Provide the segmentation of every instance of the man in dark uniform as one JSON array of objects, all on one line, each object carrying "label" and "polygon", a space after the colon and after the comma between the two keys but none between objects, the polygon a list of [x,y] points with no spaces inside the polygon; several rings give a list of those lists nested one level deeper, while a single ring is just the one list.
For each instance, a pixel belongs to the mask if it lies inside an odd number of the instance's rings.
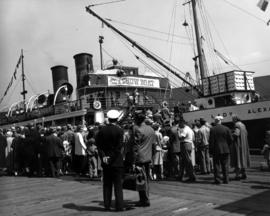
[{"label": "man in dark uniform", "polygon": [[123,164],[123,157],[121,151],[123,144],[123,131],[120,127],[116,125],[118,117],[121,115],[117,110],[111,110],[106,114],[109,120],[109,124],[101,128],[97,134],[96,138],[96,142],[98,149],[99,155],[102,161],[103,173],[103,192],[104,206],[106,210],[110,210],[111,206],[112,194],[112,186],[114,186],[115,202],[115,207],[116,211],[124,211],[123,195],[122,180],[124,167]]},{"label": "man in dark uniform", "polygon": [[231,145],[232,141],[232,136],[231,132],[229,128],[221,124],[222,116],[217,116],[216,115],[215,120],[216,125],[210,129],[209,148],[210,152],[213,156],[214,174],[215,183],[220,185],[220,165],[222,170],[223,176],[223,182],[224,184],[228,184],[229,178],[228,174],[229,168],[229,145]]}]

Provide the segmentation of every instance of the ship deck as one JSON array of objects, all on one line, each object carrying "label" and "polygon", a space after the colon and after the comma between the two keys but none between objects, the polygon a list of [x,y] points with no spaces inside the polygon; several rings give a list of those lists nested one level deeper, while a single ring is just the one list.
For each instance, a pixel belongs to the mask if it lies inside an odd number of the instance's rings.
[{"label": "ship deck", "polygon": [[[269,205],[270,195],[270,172],[265,170],[260,170],[260,162],[263,160],[261,155],[252,158],[252,167],[247,171],[248,179],[240,181],[230,181],[230,184],[213,185],[213,175],[203,176],[198,175],[198,182],[190,184],[169,180],[165,181],[151,182],[150,190],[151,206],[146,208],[140,207],[135,207],[134,203],[138,200],[138,196],[137,192],[125,190],[124,193],[125,202],[131,209],[122,213],[116,212],[105,212],[102,203],[102,186],[101,181],[91,181],[86,178],[76,178],[72,176],[66,176],[59,178],[40,178],[12,177],[4,176],[0,177],[0,215],[37,215],[41,216],[52,215],[120,215],[197,215],[255,215],[257,216],[270,215],[270,209]],[[229,177],[233,177],[232,173]]]}]

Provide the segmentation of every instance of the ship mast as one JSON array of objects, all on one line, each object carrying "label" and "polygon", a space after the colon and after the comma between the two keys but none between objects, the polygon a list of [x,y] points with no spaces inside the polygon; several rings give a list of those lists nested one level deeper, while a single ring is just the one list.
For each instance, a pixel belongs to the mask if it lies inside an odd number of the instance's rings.
[{"label": "ship mast", "polygon": [[24,62],[23,58],[24,60],[23,52],[23,48],[21,51],[22,68],[22,91],[21,93],[23,96],[24,112],[25,114],[26,112],[26,96],[27,92],[25,88],[25,79],[24,66]]},{"label": "ship mast", "polygon": [[153,60],[168,71],[170,72],[187,84],[189,86],[195,89],[198,93],[200,95],[202,94],[201,90],[196,86],[193,86],[193,84],[189,82],[182,77],[175,71],[171,69],[171,68],[156,57],[139,45],[133,40],[117,29],[112,25],[104,19],[94,12],[91,8],[91,6],[87,6],[89,7],[86,7],[86,11],[98,19],[103,23],[109,28],[125,39],[130,43],[131,43],[132,47],[134,47],[136,48],[149,58]]},{"label": "ship mast", "polygon": [[196,41],[198,56],[197,56],[194,58],[199,58],[199,64],[201,80],[206,77],[204,61],[203,56],[201,41],[201,39],[199,31],[197,15],[196,6],[196,0],[191,0],[192,7],[193,13],[194,27],[195,29]]}]

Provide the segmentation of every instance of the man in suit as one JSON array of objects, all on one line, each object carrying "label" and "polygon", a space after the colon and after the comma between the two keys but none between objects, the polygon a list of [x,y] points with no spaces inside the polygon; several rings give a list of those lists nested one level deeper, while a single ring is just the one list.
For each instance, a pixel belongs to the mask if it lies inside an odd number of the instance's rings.
[{"label": "man in suit", "polygon": [[210,132],[209,145],[210,152],[213,156],[214,174],[214,179],[216,184],[220,184],[221,182],[220,171],[220,167],[221,167],[223,175],[223,182],[224,184],[228,184],[229,178],[228,174],[229,168],[229,152],[230,154],[229,147],[233,141],[231,132],[229,128],[221,124],[222,116],[216,116],[215,119],[215,126],[211,128]]},{"label": "man in suit", "polygon": [[124,211],[123,195],[122,180],[124,167],[123,164],[123,157],[121,151],[123,144],[123,130],[116,124],[118,118],[121,114],[116,110],[111,110],[107,112],[108,121],[109,119],[109,124],[101,128],[97,134],[96,138],[96,142],[99,154],[102,161],[103,173],[103,192],[104,206],[107,211],[111,209],[112,192],[112,188],[114,185],[115,203],[115,207],[116,211]]},{"label": "man in suit", "polygon": [[50,132],[49,130],[50,135],[47,137],[45,139],[46,146],[47,150],[47,154],[51,171],[52,177],[57,177],[59,176],[60,168],[60,159],[64,150],[63,144],[61,140],[57,135],[56,130],[56,128],[50,128]]},{"label": "man in suit", "polygon": [[152,156],[153,146],[156,141],[156,138],[155,133],[152,127],[148,125],[145,124],[145,114],[141,112],[142,113],[137,113],[135,116],[135,124],[133,128],[132,140],[133,158],[133,167],[137,166],[143,168],[146,174],[146,190],[139,191],[139,201],[136,206],[141,206],[145,207],[150,206],[149,194],[150,164],[152,160]]},{"label": "man in suit", "polygon": [[172,159],[171,170],[171,174],[178,178],[179,177],[180,169],[180,157],[181,159],[180,152],[180,139],[178,135],[178,128],[179,118],[175,118],[173,125],[170,130],[169,133],[169,152]]},{"label": "man in suit", "polygon": [[0,169],[6,169],[6,157],[5,153],[7,145],[7,140],[5,135],[4,134],[3,130],[0,127]]}]

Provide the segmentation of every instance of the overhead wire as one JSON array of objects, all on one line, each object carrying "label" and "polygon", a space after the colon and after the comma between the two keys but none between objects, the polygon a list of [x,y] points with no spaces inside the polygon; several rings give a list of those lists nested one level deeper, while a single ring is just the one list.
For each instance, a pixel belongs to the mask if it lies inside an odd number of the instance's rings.
[{"label": "overhead wire", "polygon": [[[228,50],[225,45],[224,40],[223,42],[222,38],[219,33],[213,21],[204,4],[202,4],[204,12],[207,16],[207,22],[209,19],[211,23],[214,28],[215,31],[224,49],[227,54],[226,60],[233,66],[236,67],[236,68],[241,70],[238,65],[235,64],[230,57]],[[217,52],[215,51],[216,49],[214,45],[212,48],[215,53]],[[220,72],[222,68],[221,64],[219,64],[220,70]],[[222,55],[223,57],[222,56],[223,60],[225,56],[223,55]],[[217,57],[216,54],[215,57]],[[220,51],[219,53],[221,54]],[[217,62],[219,62],[218,60]]]},{"label": "overhead wire", "polygon": [[[118,36],[120,40],[124,45],[135,57],[138,61],[139,61],[154,73],[162,77],[165,77],[165,75],[160,72],[156,69],[141,58],[137,55],[139,54],[135,54],[134,52],[129,46],[126,41],[124,41],[121,37],[116,34],[117,38]],[[171,80],[169,81],[175,86],[173,87],[177,87],[177,86],[176,82],[173,81],[172,83]],[[155,66],[159,67],[161,66],[157,65]]]},{"label": "overhead wire", "polygon": [[[190,17],[189,23],[188,21],[187,26],[185,26],[186,33],[188,36],[189,40],[191,44],[191,48],[193,51],[195,57],[196,55],[195,39],[192,29],[193,28],[192,26],[192,22]],[[185,6],[184,9],[184,14],[185,22],[187,18],[186,17]],[[190,13],[191,15],[191,10]],[[190,7],[189,8],[190,10]]]},{"label": "overhead wire", "polygon": [[[171,25],[172,27],[172,36],[174,34],[175,30],[175,26],[176,14],[176,2],[175,5],[173,9],[170,25],[170,27],[169,34],[171,31]],[[172,43],[173,45],[174,40],[173,36],[171,38],[171,41],[169,37],[168,38],[168,42],[171,42],[169,57],[169,62],[173,61],[172,60],[172,54],[173,48]],[[166,89],[164,95],[164,99],[166,98],[167,88],[168,88],[168,84],[167,83]],[[169,79],[169,72],[167,75],[167,79]]]},{"label": "overhead wire", "polygon": [[264,23],[265,24],[267,24],[267,22],[259,17],[244,9],[234,4],[227,0],[223,0],[224,2],[235,8],[248,15]]},{"label": "overhead wire", "polygon": [[37,94],[37,92],[34,88],[29,80],[29,78],[25,76],[27,78],[25,79],[28,84],[29,85],[31,89],[34,94]]},{"label": "overhead wire", "polygon": [[[168,36],[169,34],[169,33],[153,29],[146,27],[136,25],[132,24],[130,24],[123,22],[115,20],[108,18],[104,18],[107,20],[111,22],[113,22],[124,25],[136,28],[142,29],[153,32],[162,34]],[[183,39],[188,39],[187,37],[179,35],[173,34],[174,37],[177,37]]]},{"label": "overhead wire", "polygon": [[147,35],[135,32],[121,28],[119,28],[120,30],[133,34],[144,37],[150,38],[152,39],[161,41],[166,42],[177,44],[186,45],[190,45],[190,43],[179,42],[175,41],[170,41],[160,38]]},{"label": "overhead wire", "polygon": [[[129,51],[135,56],[138,61],[139,59],[141,63],[144,62],[143,64],[149,68],[153,72],[156,74],[157,74],[163,77],[167,77],[165,75],[161,73],[156,69],[151,66],[151,68],[148,63],[146,65],[146,61],[144,61],[141,59],[143,58],[138,58],[138,55],[133,52],[133,50],[131,50],[130,45],[128,45],[126,41],[121,38],[118,34],[114,33]],[[151,59],[147,58],[149,60],[154,64],[155,64],[156,67],[160,68],[160,71],[163,71],[164,70],[161,66]],[[173,83],[176,88],[177,86],[177,82],[173,81],[172,83]],[[154,55],[153,53],[150,54]],[[137,49],[136,51],[138,52]],[[178,76],[177,78],[179,79]],[[170,82],[172,81],[171,79]],[[148,52],[150,52],[149,50]]]},{"label": "overhead wire", "polygon": [[105,53],[106,54],[113,59],[116,59],[110,54],[109,53],[107,50],[106,52],[106,48],[105,50],[103,46],[102,49]]},{"label": "overhead wire", "polygon": [[[185,75],[185,73],[180,70],[169,63],[160,57],[153,53],[152,52],[141,45],[140,46],[142,47],[154,56],[154,57],[167,64],[167,66],[174,68],[178,73],[181,73]],[[119,39],[120,37],[120,41],[124,44],[125,44],[126,47],[128,47],[120,36],[113,31],[112,31]],[[147,58],[152,61],[152,63],[156,64],[160,69],[161,67],[158,63],[154,61],[150,58]],[[165,69],[162,66],[163,70]],[[138,45],[140,44],[136,42]],[[176,77],[180,79],[180,78],[176,76]],[[182,78],[181,81],[183,81]],[[129,45],[130,47],[130,44]]]},{"label": "overhead wire", "polygon": [[14,87],[11,91],[11,95],[8,97],[4,97],[9,100],[6,100],[6,104],[9,104],[10,100],[11,100],[16,88],[17,88],[18,85],[21,84],[20,79],[16,79],[16,83]]}]

